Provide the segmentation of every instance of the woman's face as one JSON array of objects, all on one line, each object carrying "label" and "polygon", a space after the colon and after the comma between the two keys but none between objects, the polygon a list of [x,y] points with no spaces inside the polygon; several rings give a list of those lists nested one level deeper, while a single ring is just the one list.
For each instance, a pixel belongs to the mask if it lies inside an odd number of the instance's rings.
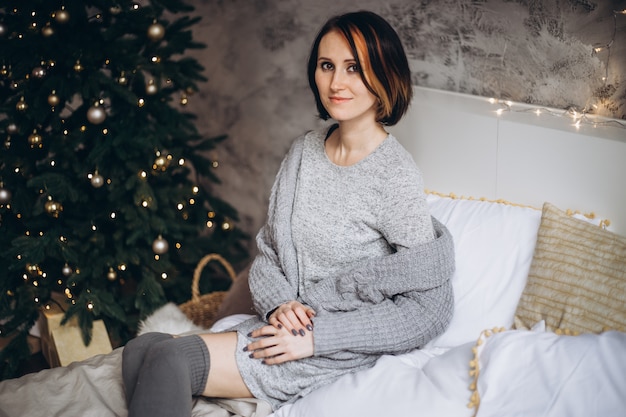
[{"label": "woman's face", "polygon": [[367,88],[363,82],[354,56],[346,39],[338,31],[331,31],[322,37],[318,51],[318,59],[315,74],[315,80],[323,106],[334,120],[341,122],[370,119],[375,122],[376,118],[377,99]]}]

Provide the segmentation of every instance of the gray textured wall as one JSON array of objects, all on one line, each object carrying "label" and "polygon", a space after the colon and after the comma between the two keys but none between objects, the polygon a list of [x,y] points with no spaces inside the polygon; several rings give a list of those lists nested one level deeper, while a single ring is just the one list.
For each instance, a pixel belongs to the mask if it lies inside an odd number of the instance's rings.
[{"label": "gray textured wall", "polygon": [[[626,1],[588,0],[422,0],[362,0],[355,6],[351,0],[189,0],[203,18],[194,30],[196,39],[207,44],[208,48],[195,52],[210,79],[190,101],[189,108],[199,115],[199,129],[206,134],[226,133],[230,137],[215,154],[219,162],[218,174],[224,183],[214,190],[238,209],[242,218],[241,227],[253,235],[263,222],[269,190],[281,159],[293,138],[302,132],[318,125],[313,100],[307,86],[305,67],[311,41],[322,24],[331,15],[356,9],[369,9],[386,17],[399,32],[409,56],[415,85],[479,95],[503,98],[557,108],[597,106],[597,114],[626,119],[626,15],[615,15],[612,11],[626,9]],[[609,60],[606,50],[593,54],[594,46],[607,44],[612,40]]]}]

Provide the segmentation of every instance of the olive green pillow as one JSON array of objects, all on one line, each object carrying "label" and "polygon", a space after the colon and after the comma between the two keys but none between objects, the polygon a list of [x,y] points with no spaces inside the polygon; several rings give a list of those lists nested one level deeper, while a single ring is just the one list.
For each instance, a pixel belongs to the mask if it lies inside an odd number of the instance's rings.
[{"label": "olive green pillow", "polygon": [[579,332],[599,332],[609,329],[626,331],[626,238],[579,219],[570,216],[550,203],[544,203],[541,220],[535,249],[529,272],[528,280],[516,310],[515,321],[515,328],[530,328],[541,320],[545,320],[547,329],[552,330],[558,329]]}]

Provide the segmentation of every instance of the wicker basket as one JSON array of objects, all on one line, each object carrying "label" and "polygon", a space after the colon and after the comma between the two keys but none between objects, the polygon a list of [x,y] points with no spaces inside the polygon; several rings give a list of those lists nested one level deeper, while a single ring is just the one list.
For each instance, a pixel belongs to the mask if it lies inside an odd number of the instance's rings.
[{"label": "wicker basket", "polygon": [[198,263],[194,271],[191,288],[192,292],[192,299],[178,306],[186,316],[197,325],[208,329],[214,322],[217,311],[225,296],[228,291],[215,291],[204,295],[200,295],[199,288],[199,282],[202,271],[207,264],[214,260],[220,262],[229,275],[233,283],[236,278],[236,274],[231,264],[218,254],[207,254]]}]

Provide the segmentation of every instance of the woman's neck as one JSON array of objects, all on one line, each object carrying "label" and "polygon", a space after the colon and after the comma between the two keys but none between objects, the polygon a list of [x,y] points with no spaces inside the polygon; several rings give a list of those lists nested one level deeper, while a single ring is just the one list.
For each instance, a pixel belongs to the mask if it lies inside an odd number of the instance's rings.
[{"label": "woman's neck", "polygon": [[364,125],[348,125],[344,123],[340,123],[338,127],[334,130],[325,143],[325,151],[330,160],[337,165],[344,166],[353,165],[366,157],[374,151],[386,138],[389,135],[379,123],[375,123]]}]

